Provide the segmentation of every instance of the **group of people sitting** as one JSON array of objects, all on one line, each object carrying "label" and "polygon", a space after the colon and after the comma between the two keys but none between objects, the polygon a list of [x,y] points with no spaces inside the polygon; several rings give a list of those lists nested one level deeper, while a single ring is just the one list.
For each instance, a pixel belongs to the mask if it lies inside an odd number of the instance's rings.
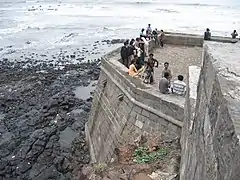
[{"label": "group of people sitting", "polygon": [[[209,28],[207,28],[204,34],[204,40],[211,40],[211,33]],[[237,31],[235,30],[233,30],[233,32],[231,34],[232,39],[236,39],[238,35]]]},{"label": "group of people sitting", "polygon": [[[165,35],[163,30],[159,31],[156,29],[152,31],[150,23],[147,28],[141,30],[140,36],[135,39],[132,39],[129,43],[129,40],[126,41],[121,49],[121,56],[122,62],[128,69],[128,74],[133,77],[138,77],[142,78],[144,83],[150,84],[154,84],[154,68],[158,68],[159,64],[158,60],[154,59],[154,54],[149,54],[148,49],[149,41],[154,40],[156,46],[164,47],[163,42]],[[164,69],[162,73],[162,77],[159,82],[159,89],[161,93],[166,94],[173,93],[179,95],[185,95],[186,89],[186,85],[183,81],[183,76],[179,75],[177,80],[171,83],[172,77],[171,71],[169,68],[169,63],[165,61],[164,65]]]}]

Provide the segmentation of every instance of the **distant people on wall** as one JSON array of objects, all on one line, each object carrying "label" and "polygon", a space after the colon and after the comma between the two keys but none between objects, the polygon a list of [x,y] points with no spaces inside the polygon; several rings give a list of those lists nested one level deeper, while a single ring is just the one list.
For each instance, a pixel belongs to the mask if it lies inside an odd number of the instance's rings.
[{"label": "distant people on wall", "polygon": [[234,30],[231,35],[233,39],[236,39],[238,35],[237,31],[235,30]]},{"label": "distant people on wall", "polygon": [[170,78],[168,80],[170,81],[172,78],[172,73],[170,69],[169,68],[169,63],[167,62],[164,63],[164,68],[162,72],[162,77],[163,79],[164,75],[166,71],[169,75],[168,77]]},{"label": "distant people on wall", "polygon": [[127,40],[125,43],[124,41],[124,46],[122,46],[120,54],[121,54],[121,57],[123,65],[125,65],[128,69],[128,45]]},{"label": "distant people on wall", "polygon": [[163,30],[161,30],[160,33],[159,42],[160,40],[160,46],[163,47],[164,46],[163,42],[165,37],[165,34]]},{"label": "distant people on wall", "polygon": [[160,79],[159,84],[159,89],[161,93],[166,94],[170,94],[170,87],[169,78],[170,74],[168,72],[164,72],[164,74],[162,78]]},{"label": "distant people on wall", "polygon": [[184,77],[182,75],[178,75],[178,80],[176,80],[172,83],[171,87],[172,93],[177,95],[184,96],[186,92],[186,84],[187,83],[183,82]]},{"label": "distant people on wall", "polygon": [[204,40],[210,40],[211,38],[211,33],[209,28],[207,28],[204,34]]}]

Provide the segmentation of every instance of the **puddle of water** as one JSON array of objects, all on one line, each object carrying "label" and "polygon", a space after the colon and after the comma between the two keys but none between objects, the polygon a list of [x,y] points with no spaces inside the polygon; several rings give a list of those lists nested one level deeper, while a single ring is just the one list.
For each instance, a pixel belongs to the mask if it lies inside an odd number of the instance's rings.
[{"label": "puddle of water", "polygon": [[90,93],[91,92],[95,89],[95,86],[93,86],[96,82],[97,81],[92,81],[88,86],[84,87],[85,86],[80,86],[76,88],[74,92],[76,97],[80,99],[85,100],[89,98],[91,96]]},{"label": "puddle of water", "polygon": [[60,133],[59,138],[60,136],[59,142],[62,147],[66,148],[70,148],[71,146],[72,141],[77,137],[77,132],[75,132],[69,127],[68,126],[65,130]]}]

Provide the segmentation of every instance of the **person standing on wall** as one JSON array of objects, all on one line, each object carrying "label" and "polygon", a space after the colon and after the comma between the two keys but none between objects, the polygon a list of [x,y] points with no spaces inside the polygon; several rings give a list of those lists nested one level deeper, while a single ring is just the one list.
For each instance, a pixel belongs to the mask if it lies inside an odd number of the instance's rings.
[{"label": "person standing on wall", "polygon": [[132,60],[134,57],[134,55],[137,55],[135,54],[136,48],[135,50],[134,44],[135,40],[133,39],[132,38],[128,47],[128,68],[129,66],[130,65]]},{"label": "person standing on wall", "polygon": [[125,65],[128,69],[128,43],[126,42],[124,42],[124,46],[122,46],[120,54],[121,54],[121,57],[123,65]]},{"label": "person standing on wall", "polygon": [[152,32],[155,43],[155,47],[156,46],[160,45],[158,36],[158,32],[156,28],[155,30],[152,31],[154,32]]},{"label": "person standing on wall", "polygon": [[164,46],[163,42],[165,37],[165,34],[163,30],[161,30],[160,33],[159,42],[160,40],[160,46],[163,47]]}]

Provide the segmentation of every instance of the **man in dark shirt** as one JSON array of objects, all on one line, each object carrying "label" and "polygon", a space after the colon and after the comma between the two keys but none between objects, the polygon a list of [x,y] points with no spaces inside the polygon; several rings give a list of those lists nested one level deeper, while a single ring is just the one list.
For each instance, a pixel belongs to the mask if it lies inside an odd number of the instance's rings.
[{"label": "man in dark shirt", "polygon": [[[158,64],[159,64],[157,60],[152,57],[155,56],[151,53],[150,55],[149,53],[149,57],[147,63],[147,67],[146,71],[148,71],[148,74],[150,79],[149,83],[153,83],[154,81],[153,75],[154,71],[154,67],[159,67],[158,66]],[[155,65],[156,62],[156,66]]]},{"label": "man in dark shirt", "polygon": [[158,32],[157,29],[153,30],[152,34],[155,42],[156,47],[158,44],[159,46],[159,41]]},{"label": "man in dark shirt", "polygon": [[211,33],[209,28],[207,28],[204,34],[204,40],[210,40],[211,38]]},{"label": "man in dark shirt", "polygon": [[[149,56],[149,57],[148,61],[150,66],[152,70],[152,72],[154,72],[154,68],[155,66],[157,68],[159,64],[159,63],[156,59],[152,58],[155,56],[151,53]],[[156,62],[156,66],[155,65]]]},{"label": "man in dark shirt", "polygon": [[120,54],[121,54],[122,63],[128,68],[128,49],[127,42],[124,42],[124,46],[122,46]]},{"label": "man in dark shirt", "polygon": [[130,42],[129,46],[128,47],[128,65],[129,67],[130,63],[134,57],[135,53],[136,50],[134,45],[133,45],[135,41],[133,38]]}]

